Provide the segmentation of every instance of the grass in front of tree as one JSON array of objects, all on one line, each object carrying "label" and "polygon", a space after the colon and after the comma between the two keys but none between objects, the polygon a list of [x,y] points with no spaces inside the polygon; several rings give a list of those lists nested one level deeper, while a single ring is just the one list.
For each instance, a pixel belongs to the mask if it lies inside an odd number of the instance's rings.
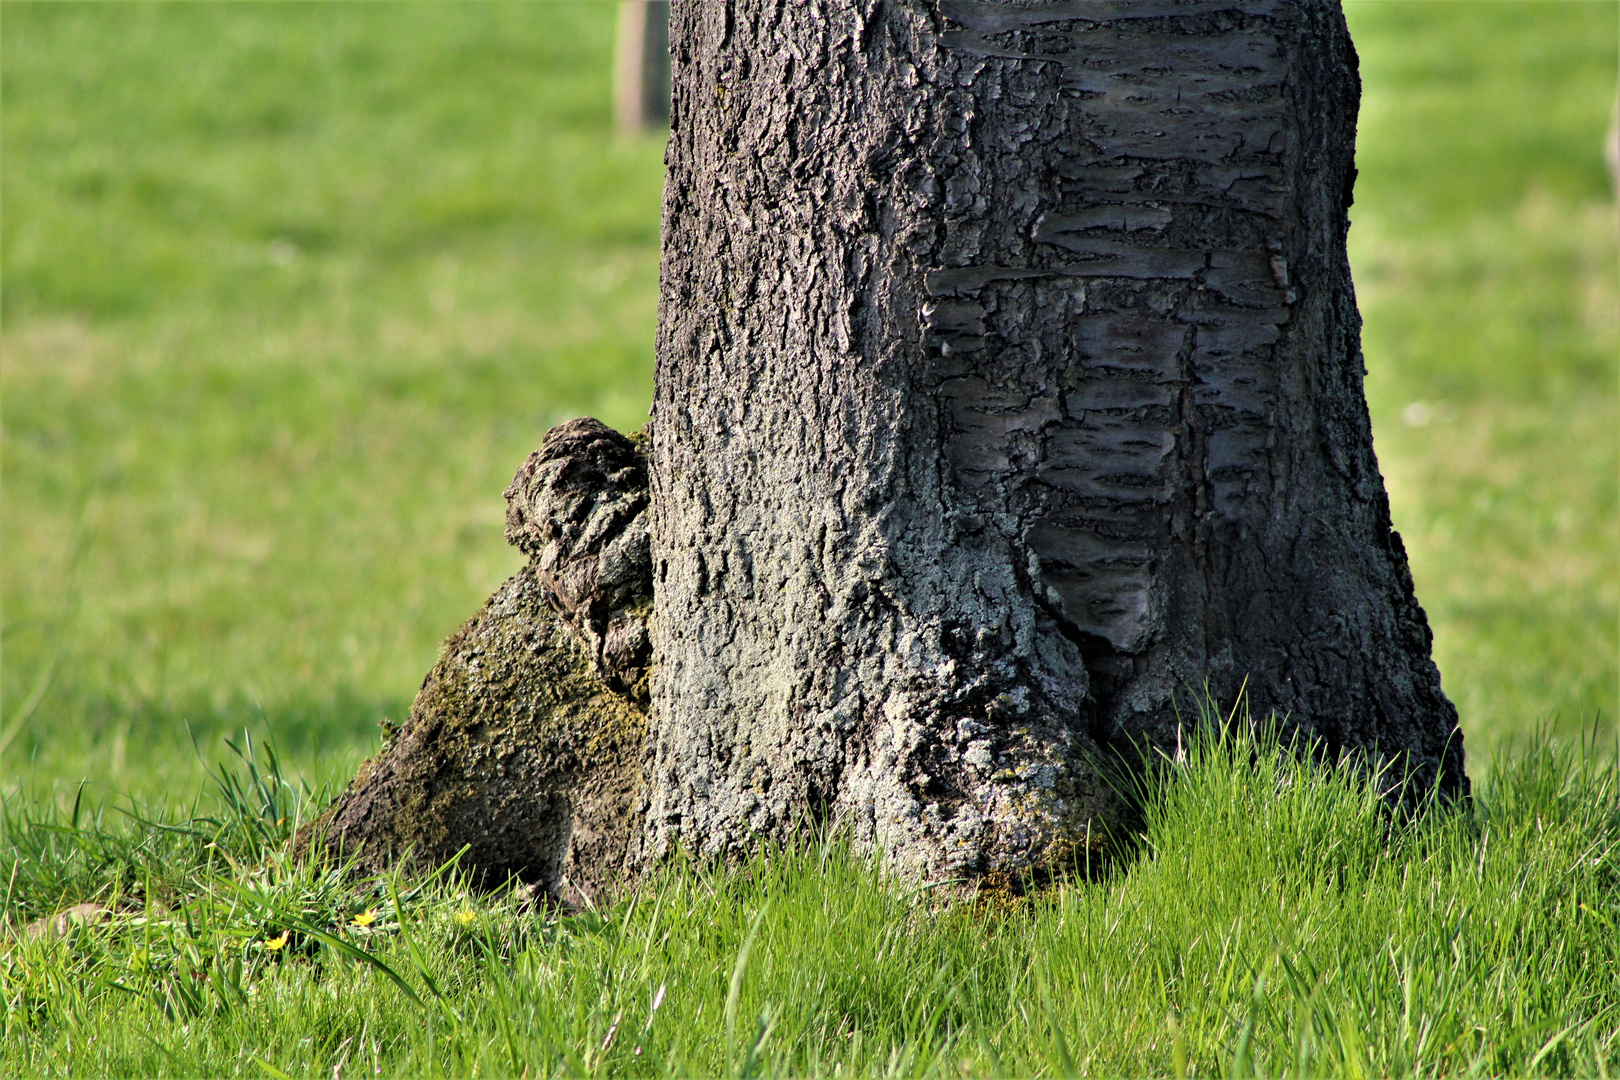
[{"label": "grass in front of tree", "polygon": [[1164,767],[1148,793],[1145,835],[1112,874],[1013,905],[945,900],[941,890],[887,878],[836,841],[768,852],[731,873],[681,865],[657,876],[632,898],[558,919],[523,913],[515,895],[472,895],[449,878],[355,882],[286,862],[284,841],[302,803],[272,770],[252,780],[239,767],[210,815],[163,819],[138,806],[92,818],[12,808],[0,863],[17,917],[40,917],[91,895],[105,906],[59,935],[24,936],[0,950],[0,1070],[9,1075],[706,1075],[1611,1075],[1620,1069],[1620,776],[1613,765],[1537,742],[1493,769],[1471,812],[1432,808],[1411,822],[1395,822],[1369,782],[1353,770],[1306,762],[1271,740],[1198,740],[1184,762]]}]

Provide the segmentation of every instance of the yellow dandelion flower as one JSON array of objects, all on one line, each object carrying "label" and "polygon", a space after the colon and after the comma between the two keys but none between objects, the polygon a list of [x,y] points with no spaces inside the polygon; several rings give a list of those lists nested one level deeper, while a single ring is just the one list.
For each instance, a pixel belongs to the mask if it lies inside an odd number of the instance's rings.
[{"label": "yellow dandelion flower", "polygon": [[375,921],[379,912],[374,908],[355,915],[351,920],[351,925],[358,927],[370,927]]},{"label": "yellow dandelion flower", "polygon": [[464,927],[471,925],[477,918],[477,912],[470,910],[463,910],[456,913],[455,918],[458,924]]},{"label": "yellow dandelion flower", "polygon": [[267,939],[262,942],[262,947],[268,951],[277,951],[283,948],[287,945],[290,935],[290,931],[284,930],[279,936]]}]

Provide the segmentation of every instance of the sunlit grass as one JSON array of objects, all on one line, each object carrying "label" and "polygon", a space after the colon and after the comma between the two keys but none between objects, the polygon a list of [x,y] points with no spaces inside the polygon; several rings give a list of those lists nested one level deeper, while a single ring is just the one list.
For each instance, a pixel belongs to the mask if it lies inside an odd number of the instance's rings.
[{"label": "sunlit grass", "polygon": [[7,781],[38,788],[88,775],[118,790],[162,791],[198,771],[191,735],[212,758],[220,732],[247,724],[275,729],[291,758],[323,780],[341,777],[374,744],[378,719],[401,716],[440,642],[519,561],[502,542],[501,488],[547,427],[578,413],[637,427],[649,401],[662,146],[606,138],[610,5],[199,6],[8,4],[4,45],[4,511],[4,660],[0,728]]},{"label": "sunlit grass", "polygon": [[1378,219],[1358,224],[1358,285],[1368,324],[1366,340],[1378,448],[1397,524],[1407,543],[1419,592],[1436,630],[1436,657],[1469,736],[1488,741],[1546,719],[1567,734],[1600,717],[1612,732],[1620,672],[1620,417],[1613,372],[1620,345],[1613,203],[1561,201],[1538,189],[1510,216],[1473,222],[1465,237],[1395,240]]},{"label": "sunlit grass", "polygon": [[524,893],[470,894],[454,881],[361,881],[286,860],[281,843],[302,804],[264,770],[184,815],[126,822],[11,809],[0,870],[13,884],[9,912],[19,923],[91,899],[77,923],[9,930],[0,947],[0,1069],[12,1075],[468,1075],[1269,1075],[1612,1074],[1620,1064],[1620,781],[1613,766],[1534,742],[1494,771],[1471,808],[1430,807],[1412,821],[1397,820],[1356,770],[1312,763],[1244,732],[1196,743],[1145,790],[1146,829],[1107,874],[1016,903],[959,897],[882,874],[832,837],[766,853],[731,871],[679,863],[655,875],[634,895],[560,918],[526,910]]},{"label": "sunlit grass", "polygon": [[1364,325],[1368,397],[1394,518],[1411,556],[1417,591],[1436,631],[1435,655],[1473,748],[1550,723],[1567,736],[1598,719],[1611,733],[1620,703],[1620,421],[1620,301],[1613,194],[1600,145],[1616,89],[1617,18],[1613,5],[1550,3],[1352,3],[1345,6],[1361,54],[1364,91],[1350,249]]}]

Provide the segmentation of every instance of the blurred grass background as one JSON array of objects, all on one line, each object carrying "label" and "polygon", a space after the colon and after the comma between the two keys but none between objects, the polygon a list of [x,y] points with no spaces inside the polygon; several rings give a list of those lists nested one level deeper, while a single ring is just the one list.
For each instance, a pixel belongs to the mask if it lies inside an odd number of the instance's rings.
[{"label": "blurred grass background", "polygon": [[[502,487],[547,426],[578,413],[638,427],[650,398],[662,140],[613,138],[608,105],[613,4],[4,4],[3,8],[3,257],[0,733],[0,790],[70,798],[84,776],[101,790],[190,795],[228,730],[272,729],[289,763],[316,784],[342,781],[375,745],[379,718],[400,719],[442,640],[520,560],[502,543]],[[1599,148],[1616,86],[1615,4],[1350,2],[1365,87],[1351,248],[1366,325],[1368,389],[1380,454],[1446,682],[1474,748],[1549,723],[1568,734],[1599,716],[1610,731],[1620,695],[1616,219]]]},{"label": "blurred grass background", "polygon": [[1566,734],[1597,722],[1612,740],[1620,689],[1620,403],[1617,399],[1620,331],[1614,192],[1602,161],[1601,144],[1615,99],[1620,6],[1613,3],[1436,3],[1353,0],[1344,6],[1361,55],[1364,90],[1350,253],[1363,315],[1369,404],[1395,522],[1409,546],[1418,593],[1436,633],[1435,656],[1473,749],[1547,725]]}]

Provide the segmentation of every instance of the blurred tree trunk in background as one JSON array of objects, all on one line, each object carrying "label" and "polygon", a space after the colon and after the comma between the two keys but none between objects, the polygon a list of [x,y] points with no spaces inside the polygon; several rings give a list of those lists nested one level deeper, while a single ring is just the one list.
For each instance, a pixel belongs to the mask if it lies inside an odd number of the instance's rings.
[{"label": "blurred tree trunk in background", "polygon": [[665,124],[669,117],[670,74],[669,52],[669,3],[665,0],[619,0],[615,47],[614,98],[615,122],[621,133],[633,134]]}]

